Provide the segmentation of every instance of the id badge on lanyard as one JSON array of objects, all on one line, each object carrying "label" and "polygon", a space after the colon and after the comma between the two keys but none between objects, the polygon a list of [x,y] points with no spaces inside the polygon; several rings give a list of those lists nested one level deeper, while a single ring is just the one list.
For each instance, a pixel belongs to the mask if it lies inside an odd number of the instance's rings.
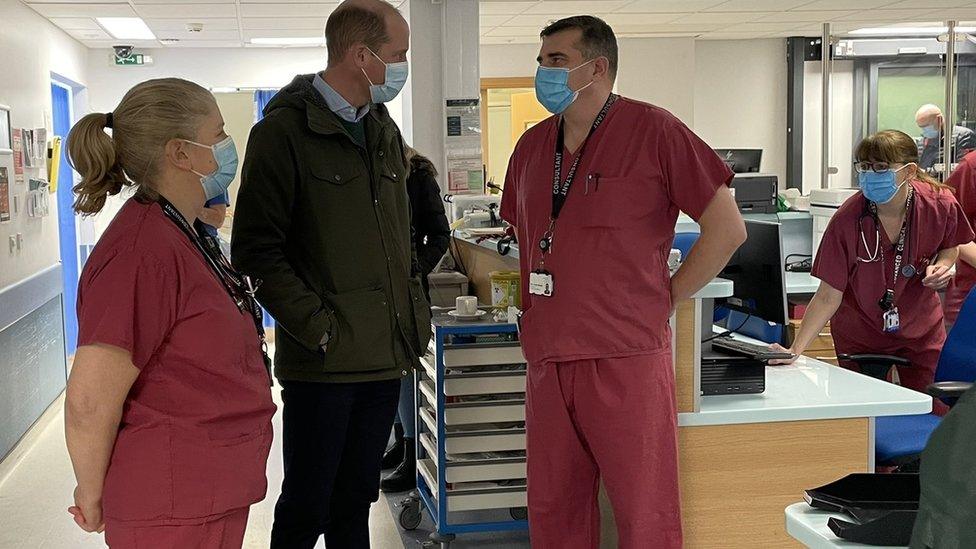
[{"label": "id badge on lanyard", "polygon": [[897,333],[900,329],[900,315],[897,307],[894,307],[883,314],[883,329],[885,333]]},{"label": "id badge on lanyard", "polygon": [[552,196],[552,210],[548,229],[539,242],[541,257],[538,268],[530,274],[529,283],[529,294],[541,297],[552,297],[555,292],[554,277],[552,273],[545,269],[545,256],[552,253],[553,247],[556,223],[566,201],[577,171],[589,140],[606,118],[612,106],[619,97],[614,94],[610,94],[602,110],[596,117],[586,138],[581,145],[564,181],[561,180],[562,164],[564,144],[564,134],[563,121],[559,121],[554,157],[554,162]]}]

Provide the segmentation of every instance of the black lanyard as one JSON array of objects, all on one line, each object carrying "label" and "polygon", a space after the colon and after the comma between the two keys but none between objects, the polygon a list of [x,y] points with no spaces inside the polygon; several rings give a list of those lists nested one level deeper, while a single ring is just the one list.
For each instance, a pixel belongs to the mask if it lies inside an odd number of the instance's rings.
[{"label": "black lanyard", "polygon": [[187,237],[203,256],[211,271],[221,283],[228,294],[240,311],[248,313],[254,322],[259,339],[264,362],[273,385],[271,373],[271,361],[267,351],[266,337],[263,324],[263,312],[254,295],[260,285],[260,281],[253,281],[249,276],[238,273],[223,254],[215,237],[207,232],[200,221],[196,221],[196,230],[192,227],[181,213],[167,200],[160,195],[158,202],[164,213]]},{"label": "black lanyard", "polygon": [[555,147],[552,194],[552,209],[549,227],[540,243],[540,247],[544,256],[547,252],[551,252],[556,222],[564,206],[589,139],[601,125],[607,116],[612,106],[619,97],[611,93],[602,109],[595,119],[589,132],[580,147],[564,181],[562,181],[561,174],[564,146],[564,125],[562,120],[559,121]]},{"label": "black lanyard", "polygon": [[[884,248],[881,253],[882,266],[885,288],[885,294],[880,303],[881,308],[886,311],[892,309],[896,304],[896,290],[898,277],[903,274],[907,279],[915,275],[914,268],[910,265],[906,265],[906,271],[911,267],[911,273],[903,272],[902,267],[903,259],[905,255],[906,243],[911,225],[910,221],[913,213],[914,189],[909,183],[909,190],[907,199],[905,216],[902,223],[899,235],[894,247],[895,255],[892,281],[889,286],[887,274],[884,269]],[[872,203],[869,207],[877,225],[881,225],[877,215],[877,206]]]}]

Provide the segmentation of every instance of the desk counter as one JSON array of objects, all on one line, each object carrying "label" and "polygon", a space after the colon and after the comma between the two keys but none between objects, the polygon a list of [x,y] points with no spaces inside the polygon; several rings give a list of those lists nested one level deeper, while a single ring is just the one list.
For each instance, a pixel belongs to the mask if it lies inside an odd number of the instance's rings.
[{"label": "desk counter", "polygon": [[786,530],[795,539],[810,549],[865,549],[877,546],[872,546],[843,540],[835,536],[827,525],[828,519],[833,517],[850,520],[842,515],[814,509],[802,502],[791,505],[786,510]]}]

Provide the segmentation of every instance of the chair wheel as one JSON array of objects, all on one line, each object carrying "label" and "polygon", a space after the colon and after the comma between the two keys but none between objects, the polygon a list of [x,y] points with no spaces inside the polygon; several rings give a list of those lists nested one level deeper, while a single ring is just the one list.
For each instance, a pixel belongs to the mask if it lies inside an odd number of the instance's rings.
[{"label": "chair wheel", "polygon": [[513,520],[519,521],[523,521],[528,519],[528,511],[526,507],[514,507],[510,509],[510,514]]},{"label": "chair wheel", "polygon": [[421,525],[422,517],[419,502],[415,501],[404,502],[399,515],[399,522],[402,528],[407,531],[412,531],[417,529]]}]

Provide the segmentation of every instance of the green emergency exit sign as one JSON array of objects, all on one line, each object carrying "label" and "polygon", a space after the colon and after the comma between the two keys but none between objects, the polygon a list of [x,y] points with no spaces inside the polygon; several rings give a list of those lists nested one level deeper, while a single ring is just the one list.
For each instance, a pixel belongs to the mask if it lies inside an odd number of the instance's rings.
[{"label": "green emergency exit sign", "polygon": [[130,54],[129,56],[124,58],[116,56],[115,59],[115,65],[119,66],[140,65],[145,65],[145,59],[143,54]]}]

